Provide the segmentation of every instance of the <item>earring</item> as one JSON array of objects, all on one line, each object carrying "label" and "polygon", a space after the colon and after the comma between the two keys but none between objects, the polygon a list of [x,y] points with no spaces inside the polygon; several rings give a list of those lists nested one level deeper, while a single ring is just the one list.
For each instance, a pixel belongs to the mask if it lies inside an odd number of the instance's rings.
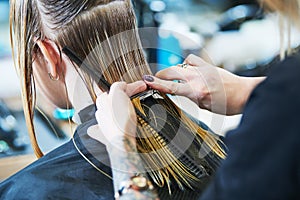
[{"label": "earring", "polygon": [[51,80],[56,81],[58,81],[60,77],[59,76],[58,74],[55,78],[50,72],[48,74]]}]

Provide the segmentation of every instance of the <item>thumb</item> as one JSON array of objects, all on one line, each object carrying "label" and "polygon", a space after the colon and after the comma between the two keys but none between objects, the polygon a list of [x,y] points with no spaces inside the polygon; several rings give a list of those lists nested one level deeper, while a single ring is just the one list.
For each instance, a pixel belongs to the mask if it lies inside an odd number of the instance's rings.
[{"label": "thumb", "polygon": [[132,96],[138,93],[145,91],[147,88],[147,86],[144,81],[136,81],[138,82],[134,82],[127,85],[127,87],[126,92],[128,96]]}]

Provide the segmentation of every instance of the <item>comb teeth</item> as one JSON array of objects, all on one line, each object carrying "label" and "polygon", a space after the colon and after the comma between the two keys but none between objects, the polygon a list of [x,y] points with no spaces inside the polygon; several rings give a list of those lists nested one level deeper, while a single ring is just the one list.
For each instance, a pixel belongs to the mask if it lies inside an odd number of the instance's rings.
[{"label": "comb teeth", "polygon": [[[176,147],[170,143],[168,145],[168,149],[175,155],[180,155],[179,160],[191,171],[196,175],[198,179],[205,177],[203,176],[208,175],[206,172],[205,168],[202,166],[201,165],[199,166],[194,163],[192,159],[191,159],[187,156],[179,151],[177,147]],[[158,138],[157,139],[158,141],[162,141],[166,144],[167,144],[166,141],[168,139],[164,139],[163,136],[162,136],[157,133],[158,134],[156,134]]]},{"label": "comb teeth", "polygon": [[[206,134],[197,132],[198,126],[191,123],[185,120],[187,118],[179,118],[184,120],[185,129],[196,137],[192,142],[192,146],[187,150],[181,150],[179,142],[178,145],[172,143],[173,135],[168,132],[163,132],[170,129],[175,130],[178,123],[181,124],[178,118],[178,114],[173,111],[166,108],[167,114],[171,116],[176,115],[177,117],[171,117],[172,124],[165,126],[153,124],[150,120],[146,113],[152,108],[143,103],[143,105],[138,97],[134,99],[131,99],[135,109],[139,126],[137,134],[137,145],[138,149],[142,154],[142,159],[145,164],[146,169],[149,169],[149,175],[152,179],[159,187],[162,187],[166,184],[169,189],[170,194],[171,192],[171,181],[174,181],[180,189],[184,190],[185,188],[189,188],[193,190],[196,188],[200,188],[206,184],[208,179],[206,178],[210,176],[209,171],[214,169],[208,164],[206,164],[206,158],[198,160],[193,160],[194,156],[193,152],[198,150],[202,140],[202,137],[206,138]],[[161,119],[156,117],[156,113],[153,113],[155,119]],[[147,98],[147,101],[151,100],[151,98]],[[160,153],[155,153],[158,149]]]},{"label": "comb teeth", "polygon": [[204,177],[208,175],[208,174],[203,166],[199,165],[201,166],[196,165],[190,158],[183,154],[173,145],[169,143],[169,144],[166,143],[167,139],[165,138],[156,131],[155,132],[154,128],[143,119],[139,116],[138,119],[144,129],[150,131],[155,138],[162,146],[167,147],[169,151],[173,153],[173,155],[181,155],[179,159],[186,167],[189,171],[190,171],[199,179]]}]

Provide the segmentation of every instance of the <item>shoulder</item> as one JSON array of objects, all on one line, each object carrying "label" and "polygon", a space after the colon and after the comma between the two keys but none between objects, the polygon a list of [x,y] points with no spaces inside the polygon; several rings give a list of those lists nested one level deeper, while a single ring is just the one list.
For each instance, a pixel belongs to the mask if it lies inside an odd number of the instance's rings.
[{"label": "shoulder", "polygon": [[[244,109],[242,120],[238,128],[228,133],[224,142],[228,145],[229,151],[228,157],[221,170],[221,177],[227,179],[229,183],[239,182],[240,186],[232,184],[223,185],[228,191],[236,192],[237,187],[246,194],[268,197],[280,197],[288,199],[289,195],[295,194],[299,185],[299,169],[300,163],[299,159],[300,145],[299,124],[300,102],[300,55],[298,54],[288,58],[274,66],[267,79],[256,88],[251,95]],[[260,181],[256,182],[252,177],[259,177]],[[260,191],[261,193],[254,194],[250,191]],[[267,186],[273,189],[272,196],[270,190]]]},{"label": "shoulder", "polygon": [[255,133],[262,133],[261,137],[265,137],[266,135],[273,136],[269,138],[270,141],[276,139],[274,136],[280,137],[283,130],[286,130],[285,136],[289,135],[295,137],[299,137],[297,132],[298,126],[298,121],[297,119],[300,112],[300,53],[299,53],[285,59],[285,60],[274,65],[268,76],[252,93],[245,107],[242,120],[238,129],[234,131],[235,133],[240,132],[246,132],[245,137],[255,135]]},{"label": "shoulder", "polygon": [[247,105],[246,106],[245,113],[248,113],[250,106],[250,109],[253,103],[256,107],[256,112],[261,112],[260,108],[265,108],[273,111],[283,112],[291,110],[296,110],[300,112],[300,53],[295,54],[295,55],[288,57],[283,61],[278,63],[273,66],[265,81],[264,81],[256,88],[254,90],[250,97]]},{"label": "shoulder", "polygon": [[205,192],[202,199],[299,199],[299,181],[300,177],[299,168],[300,137],[299,133],[300,93],[300,54],[290,57],[274,66],[267,79],[256,88],[251,95],[249,101],[245,107],[242,120],[237,129],[230,132],[226,135],[225,142],[228,148],[228,155],[221,166],[211,184]]},{"label": "shoulder", "polygon": [[[104,164],[90,153],[91,149],[87,149],[85,145],[90,145],[97,146],[99,156],[104,157],[101,159],[108,157],[105,147],[98,143],[96,143],[85,134],[82,132],[87,128],[83,125],[77,129],[74,137],[76,148],[72,140],[50,152],[24,169],[1,183],[0,184],[0,199],[20,199],[24,198],[29,199],[44,199],[48,198],[59,199],[82,199],[107,198],[113,198],[113,187],[111,179],[103,174],[111,175],[111,170],[109,166]],[[80,150],[81,153],[100,169],[105,173],[103,173],[98,171],[82,157],[76,147]],[[93,150],[97,148],[92,148]]]}]

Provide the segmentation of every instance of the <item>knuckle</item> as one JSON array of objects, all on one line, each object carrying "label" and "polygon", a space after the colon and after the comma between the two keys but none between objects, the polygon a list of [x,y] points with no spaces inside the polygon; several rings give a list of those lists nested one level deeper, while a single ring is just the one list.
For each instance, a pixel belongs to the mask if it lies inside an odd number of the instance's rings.
[{"label": "knuckle", "polygon": [[99,96],[96,100],[96,105],[98,109],[103,108],[105,104],[106,105],[107,104],[109,97],[107,93],[103,93],[103,94]]},{"label": "knuckle", "polygon": [[112,84],[110,91],[111,91],[110,94],[115,92],[115,90],[125,90],[127,85],[126,82],[116,82]]},{"label": "knuckle", "polygon": [[169,68],[162,70],[157,72],[155,75],[156,77],[160,78],[164,78],[167,73],[168,75]]},{"label": "knuckle", "polygon": [[112,86],[116,87],[114,88],[119,88],[127,84],[124,82],[115,82],[115,84],[114,82]]},{"label": "knuckle", "polygon": [[169,88],[168,86],[169,90],[170,94],[171,93],[175,90],[176,90],[177,86],[178,88],[177,83],[173,82],[171,82]]},{"label": "knuckle", "polygon": [[104,98],[104,94],[103,94],[99,96],[98,96],[96,100],[96,106],[99,107],[100,107],[102,102]]},{"label": "knuckle", "polygon": [[190,54],[186,57],[185,61],[187,62],[194,58],[196,56],[194,54]]},{"label": "knuckle", "polygon": [[189,59],[195,56],[194,54],[189,54],[186,59]]}]

